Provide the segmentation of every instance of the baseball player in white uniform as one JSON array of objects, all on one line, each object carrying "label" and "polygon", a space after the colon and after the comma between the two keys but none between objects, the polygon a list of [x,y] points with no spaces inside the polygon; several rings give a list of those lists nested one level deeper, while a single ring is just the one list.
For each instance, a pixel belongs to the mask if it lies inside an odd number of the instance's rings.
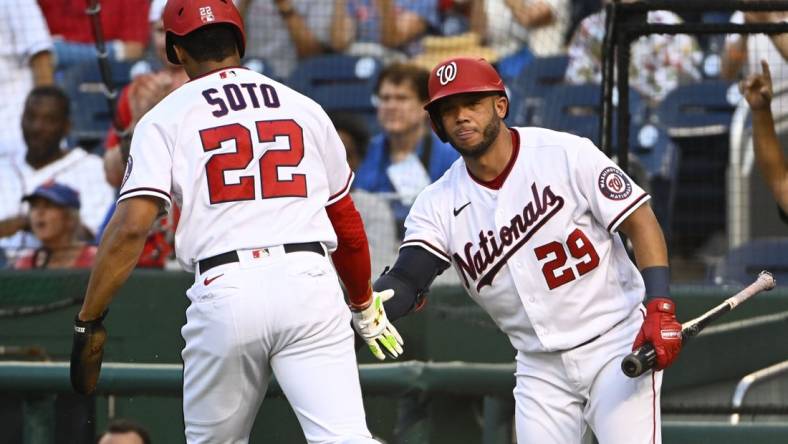
[{"label": "baseball player in white uniform", "polygon": [[[502,80],[491,65],[482,59],[456,58],[441,63],[432,71],[429,83],[430,100],[427,106],[435,131],[463,155],[439,180],[425,189],[417,198],[406,220],[406,233],[394,266],[374,283],[374,290],[395,289],[395,297],[384,305],[391,320],[419,308],[433,278],[451,264],[471,297],[488,312],[516,349],[515,421],[518,443],[580,443],[591,429],[601,443],[657,443],[661,442],[659,401],[662,371],[650,372],[636,379],[627,378],[620,369],[622,358],[648,340],[656,347],[658,369],[664,369],[675,359],[681,347],[680,330],[668,292],[667,252],[662,232],[648,203],[649,196],[587,139],[540,128],[508,128],[503,122],[509,106]],[[618,230],[631,239],[640,273],[628,256]]]},{"label": "baseball player in white uniform", "polygon": [[[315,102],[266,77],[239,67],[245,40],[242,19],[232,2],[221,0],[169,0],[163,13],[168,60],[182,65],[191,80],[166,97],[142,118],[136,126],[117,209],[102,239],[84,303],[75,322],[71,369],[72,384],[79,393],[92,393],[97,383],[106,331],[102,324],[111,297],[132,271],[153,221],[175,201],[182,211],[175,238],[177,256],[183,267],[195,273],[183,336],[185,434],[189,443],[246,443],[272,374],[276,376],[310,443],[375,443],[366,427],[350,322],[382,360],[382,349],[395,356],[402,352],[402,340],[386,319],[381,303],[393,293],[372,293],[368,246],[362,223],[347,190],[353,178],[342,143],[325,113]],[[345,304],[337,273],[346,285],[351,311]],[[335,271],[326,253],[332,252]]]}]

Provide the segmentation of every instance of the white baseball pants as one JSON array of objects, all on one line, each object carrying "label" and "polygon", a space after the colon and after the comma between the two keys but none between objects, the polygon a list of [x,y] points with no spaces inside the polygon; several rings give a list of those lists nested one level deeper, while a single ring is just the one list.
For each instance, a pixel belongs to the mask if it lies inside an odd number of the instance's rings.
[{"label": "white baseball pants", "polygon": [[187,322],[181,331],[186,344],[182,354],[184,365],[184,391],[183,402],[186,439],[189,444],[226,444],[247,443],[253,423],[266,392],[270,378],[274,375],[292,407],[309,443],[375,443],[366,426],[349,312],[334,270],[328,258],[311,252],[286,253],[281,245],[253,255],[253,250],[238,250],[240,261],[215,267],[197,276],[194,285],[186,292],[191,302],[186,312]]},{"label": "white baseball pants", "polygon": [[544,353],[517,353],[515,400],[516,404],[515,423],[518,444],[580,444],[591,435],[587,434],[589,426],[601,444],[661,444],[660,393],[663,372],[648,372],[634,379],[625,376],[620,367],[622,359],[628,354],[644,318],[641,309],[636,309],[627,319],[589,344],[569,351]]}]

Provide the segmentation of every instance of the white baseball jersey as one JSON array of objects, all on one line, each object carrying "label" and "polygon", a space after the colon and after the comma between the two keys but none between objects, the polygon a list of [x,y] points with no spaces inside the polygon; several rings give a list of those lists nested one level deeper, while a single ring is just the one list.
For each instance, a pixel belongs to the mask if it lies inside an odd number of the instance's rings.
[{"label": "white baseball jersey", "polygon": [[573,135],[539,128],[514,128],[512,135],[515,146],[508,173],[500,189],[492,189],[471,176],[463,160],[459,160],[437,181],[422,192],[414,204],[406,221],[406,235],[401,247],[419,245],[453,266],[472,298],[490,314],[518,350],[527,352],[568,350],[606,332],[630,315],[643,298],[644,285],[639,272],[628,256],[620,237],[614,234],[619,224],[650,197],[629,178],[590,141]]},{"label": "white baseball jersey", "polygon": [[136,126],[131,146],[130,157],[119,200],[142,195],[158,196],[169,205],[171,196],[182,210],[175,238],[176,254],[182,266],[191,271],[196,261],[232,250],[305,242],[321,241],[331,250],[336,247],[336,236],[325,210],[326,206],[340,199],[347,193],[353,176],[347,163],[345,150],[328,117],[318,104],[295,91],[258,73],[241,68],[225,68],[195,79],[178,88],[147,113]]}]

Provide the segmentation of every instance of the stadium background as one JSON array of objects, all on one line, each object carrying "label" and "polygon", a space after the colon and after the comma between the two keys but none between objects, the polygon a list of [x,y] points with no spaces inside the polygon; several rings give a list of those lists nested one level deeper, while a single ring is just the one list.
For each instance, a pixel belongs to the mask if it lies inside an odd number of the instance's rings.
[{"label": "stadium background", "polygon": [[[678,301],[680,319],[685,320],[704,311],[749,282],[761,268],[777,273],[778,290],[751,301],[688,346],[675,367],[666,373],[663,400],[665,442],[785,442],[788,438],[785,377],[778,376],[752,388],[737,425],[731,425],[731,400],[736,384],[747,374],[787,360],[788,294],[778,286],[788,270],[785,230],[771,196],[754,169],[747,107],[737,94],[736,81],[748,68],[725,76],[731,46],[742,34],[698,34],[694,36],[688,53],[675,54],[697,70],[662,93],[638,88],[639,70],[628,69],[630,122],[626,162],[636,180],[650,189],[656,213],[666,233],[671,254],[673,292]],[[317,100],[330,114],[349,113],[363,121],[372,135],[380,131],[372,87],[381,68],[396,61],[409,61],[430,69],[441,58],[460,54],[482,56],[494,61],[504,76],[512,103],[508,124],[544,126],[588,136],[611,155],[621,152],[615,120],[602,118],[606,106],[616,109],[618,94],[611,94],[607,103],[599,82],[571,84],[566,77],[570,58],[566,48],[579,21],[603,7],[598,1],[550,0],[561,29],[546,35],[562,40],[531,49],[534,32],[523,32],[504,1],[488,1],[488,25],[498,27],[483,36],[467,32],[474,27],[473,0],[413,2],[429,14],[428,32],[396,50],[356,39],[343,51],[320,49],[321,54],[301,58],[286,42],[291,34],[277,33],[275,42],[261,30],[284,24],[272,1],[250,0],[247,12],[248,51],[245,65],[281,81]],[[86,402],[67,394],[67,384],[38,385],[4,375],[0,442],[90,442],[110,417],[133,417],[150,428],[155,442],[183,442],[178,389],[123,388]],[[450,387],[432,390],[428,384],[406,390],[377,382],[364,386],[370,430],[388,442],[508,442],[511,438],[511,399],[481,372]],[[6,248],[6,270],[0,271],[0,351],[5,362],[63,362],[70,348],[69,325],[87,280],[87,271],[11,271],[16,251]],[[168,259],[163,270],[139,269],[117,298],[107,323],[110,333],[105,362],[177,364],[182,343],[179,330],[184,321],[185,289],[192,279]],[[407,346],[403,360],[425,362],[512,363],[513,350],[488,317],[466,297],[451,272],[443,274],[426,309],[401,323]],[[73,51],[74,64],[55,68],[55,80],[70,96],[74,126],[66,143],[103,156],[111,116],[92,42],[82,47],[55,46],[55,51]],[[396,255],[398,232],[391,208],[403,198],[395,193],[371,193],[357,190],[371,243],[375,275]],[[253,442],[302,442],[295,418],[281,395],[265,401],[256,424]],[[684,23],[724,24],[747,2],[718,1],[690,9],[678,2],[658,2],[661,9],[676,9]],[[119,60],[111,50],[109,64],[113,83],[121,88],[138,76],[161,68],[150,47],[140,60]],[[778,132],[784,140],[787,108],[782,104],[788,75],[784,62],[771,65],[776,95],[773,106]],[[314,2],[310,27],[329,26],[334,0]],[[763,33],[749,36],[753,58],[772,57]],[[14,32],[23,32],[27,17],[10,15]],[[642,64],[649,55],[632,50],[633,63]],[[774,10],[788,11],[787,1],[770,1]],[[0,169],[0,182],[13,180],[9,171]],[[255,48],[268,45],[286,48],[267,52]],[[602,134],[603,122],[611,128],[609,142]],[[296,2],[296,14],[307,14],[302,2]],[[79,59],[78,49],[90,48],[87,58]],[[359,362],[372,363],[366,354],[360,353]],[[100,1],[106,14],[110,1]]]}]

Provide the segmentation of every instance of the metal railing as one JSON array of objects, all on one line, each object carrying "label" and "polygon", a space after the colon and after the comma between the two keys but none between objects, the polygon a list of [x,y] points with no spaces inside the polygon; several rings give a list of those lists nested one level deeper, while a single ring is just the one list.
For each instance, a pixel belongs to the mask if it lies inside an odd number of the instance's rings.
[{"label": "metal railing", "polygon": [[[483,444],[510,444],[512,438],[513,402],[512,391],[515,385],[514,363],[500,364],[457,362],[430,362],[409,361],[392,364],[359,364],[360,381],[365,395],[384,395],[393,397],[446,394],[451,395],[477,396],[483,400]],[[47,421],[54,406],[41,405],[40,394],[72,393],[69,376],[69,362],[33,362],[9,361],[0,363],[0,392],[23,393],[36,408],[27,410],[34,413],[25,418],[26,422],[36,424],[37,431],[34,438],[25,437],[25,444],[42,444],[51,442],[53,434],[51,421]],[[181,396],[183,369],[181,364],[133,364],[108,362],[103,364],[101,374],[96,393],[109,398],[108,408],[112,409],[114,395],[138,395]],[[267,396],[282,396],[282,390],[273,379],[267,390]],[[410,431],[405,429],[402,434],[407,436]]]},{"label": "metal railing", "polygon": [[[731,403],[733,409],[737,409],[741,408],[747,394],[751,388],[756,385],[778,376],[788,373],[788,360],[787,360],[749,374],[742,378],[735,388]],[[739,424],[740,417],[740,413],[733,413],[730,418],[730,424]]]}]

